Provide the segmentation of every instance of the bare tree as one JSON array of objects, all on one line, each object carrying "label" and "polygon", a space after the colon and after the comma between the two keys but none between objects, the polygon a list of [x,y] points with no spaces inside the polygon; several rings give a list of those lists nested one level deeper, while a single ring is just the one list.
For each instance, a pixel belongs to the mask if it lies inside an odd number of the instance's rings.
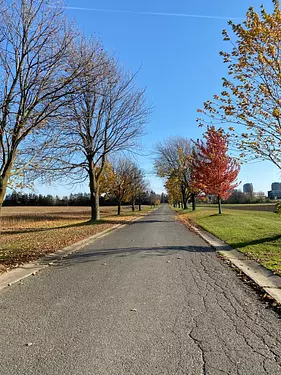
[{"label": "bare tree", "polygon": [[190,183],[191,175],[189,159],[192,154],[192,150],[193,148],[191,143],[188,139],[181,137],[173,137],[175,138],[170,138],[163,142],[157,143],[156,148],[157,156],[154,162],[156,172],[159,177],[163,177],[167,179],[171,179],[178,182],[182,197],[182,201],[184,209],[186,209],[188,200],[192,196],[192,192],[190,188]]},{"label": "bare tree", "polygon": [[0,207],[5,197],[8,184],[13,178],[17,183],[26,169],[38,166],[39,155],[49,147],[54,140],[55,124],[62,116],[65,105],[71,94],[77,89],[72,84],[73,80],[81,73],[81,67],[78,63],[73,71],[69,69],[70,58],[69,54],[76,36],[76,32],[67,22],[61,9],[49,7],[51,1],[45,0],[3,0],[0,5],[0,130]]},{"label": "bare tree", "polygon": [[147,192],[149,187],[149,183],[145,180],[142,180],[137,189],[136,201],[137,201],[139,211],[143,210],[142,209],[142,205],[144,201],[147,196]]},{"label": "bare tree", "polygon": [[[65,131],[65,146],[68,151],[69,159],[64,163],[71,173],[75,173],[75,181],[79,182],[89,180],[91,203],[91,216],[92,222],[100,218],[99,206],[100,188],[100,181],[109,155],[124,150],[133,150],[136,144],[136,140],[142,135],[145,123],[147,122],[150,110],[146,103],[143,90],[135,89],[135,76],[124,72],[118,65],[116,61],[108,57],[101,48],[96,51],[96,56],[91,63],[99,68],[94,72],[91,80],[87,80],[88,70],[84,69],[87,83],[83,89],[82,95],[73,95],[71,104],[69,108],[70,120]],[[81,80],[85,81],[85,77],[79,77],[77,85],[81,86]]]},{"label": "bare tree", "polygon": [[130,193],[131,199],[132,211],[135,211],[136,198],[139,202],[141,197],[143,193],[145,185],[144,177],[144,173],[141,168],[140,168],[135,164],[137,163],[133,163],[132,166],[130,174],[130,181],[131,179],[130,186]]}]

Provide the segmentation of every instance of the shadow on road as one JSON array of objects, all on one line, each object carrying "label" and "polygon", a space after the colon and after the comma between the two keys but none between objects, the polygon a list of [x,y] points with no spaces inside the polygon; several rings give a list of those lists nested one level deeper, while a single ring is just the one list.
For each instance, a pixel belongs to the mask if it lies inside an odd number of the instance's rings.
[{"label": "shadow on road", "polygon": [[97,261],[103,258],[114,255],[120,257],[126,257],[131,255],[140,254],[144,257],[155,257],[171,255],[177,255],[181,251],[196,253],[201,253],[214,252],[213,248],[206,246],[168,246],[164,247],[158,246],[160,247],[153,247],[145,248],[139,247],[119,248],[113,248],[97,250],[93,251],[89,250],[84,251],[75,253],[60,261],[59,264],[61,266],[68,266],[75,265],[78,263],[83,263]]},{"label": "shadow on road", "polygon": [[176,221],[172,220],[143,220],[141,221],[136,221],[132,223],[132,225],[139,224],[155,223],[173,223]]}]

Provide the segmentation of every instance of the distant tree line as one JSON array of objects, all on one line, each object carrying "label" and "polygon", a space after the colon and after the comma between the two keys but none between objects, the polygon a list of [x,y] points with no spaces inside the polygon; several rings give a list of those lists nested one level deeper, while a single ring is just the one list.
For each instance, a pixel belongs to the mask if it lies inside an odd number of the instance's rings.
[{"label": "distant tree line", "polygon": [[245,204],[264,203],[269,203],[272,201],[271,200],[261,193],[251,194],[242,192],[241,190],[234,190],[230,196],[225,200],[224,199],[223,203],[236,204]]},{"label": "distant tree line", "polygon": [[[7,194],[3,206],[91,206],[90,193],[80,193],[72,194],[72,193],[68,196],[59,197],[59,196],[37,194],[33,193],[24,193],[15,190]],[[161,202],[163,203],[168,202],[168,197],[162,193],[161,195],[157,194],[153,191],[145,191],[142,196],[140,201],[137,197],[135,202],[138,207],[141,205],[151,205],[153,206]],[[99,204],[102,206],[114,206],[118,203],[116,199],[112,197],[101,196]],[[127,199],[121,204],[132,204]]]}]

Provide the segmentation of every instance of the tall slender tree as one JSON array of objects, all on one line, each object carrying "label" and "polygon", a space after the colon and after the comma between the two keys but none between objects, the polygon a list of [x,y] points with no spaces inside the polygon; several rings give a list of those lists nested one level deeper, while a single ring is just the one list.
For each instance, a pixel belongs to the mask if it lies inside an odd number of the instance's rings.
[{"label": "tall slender tree", "polygon": [[144,174],[141,168],[139,168],[135,163],[132,164],[130,179],[131,179],[130,188],[132,211],[135,211],[136,200],[139,196],[139,201],[141,197],[142,192],[143,194],[145,184],[144,179]]}]

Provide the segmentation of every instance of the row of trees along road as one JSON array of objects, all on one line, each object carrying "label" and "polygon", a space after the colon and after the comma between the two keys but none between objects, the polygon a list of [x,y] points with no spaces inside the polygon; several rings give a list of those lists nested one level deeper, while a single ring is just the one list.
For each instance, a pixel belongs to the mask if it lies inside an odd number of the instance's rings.
[{"label": "row of trees along road", "polygon": [[46,179],[72,179],[73,183],[89,180],[91,198],[92,220],[100,219],[99,208],[100,184],[108,158],[113,153],[126,150],[131,150],[142,133],[150,113],[150,109],[145,100],[144,91],[135,87],[135,76],[122,70],[117,61],[106,53],[101,43],[93,37],[87,39],[66,19],[63,8],[56,3],[55,7],[49,0],[0,0],[0,167],[0,207],[2,205],[8,186],[19,187],[44,175]]},{"label": "row of trees along road", "polygon": [[141,205],[145,197],[145,193],[147,189],[147,184],[144,178],[144,174],[142,170],[134,163],[130,160],[126,158],[120,158],[108,166],[106,175],[108,179],[106,182],[106,186],[107,196],[113,198],[117,202],[118,208],[118,215],[120,215],[122,202],[130,201],[132,206],[132,211],[136,211],[135,210],[136,199],[138,201],[139,209],[141,209]]},{"label": "row of trees along road", "polygon": [[[141,206],[144,201],[147,201],[147,197],[148,183],[146,182],[144,172],[137,165],[137,164],[128,158],[124,157],[114,158],[113,162],[106,162],[105,168],[100,181],[100,187],[106,199],[110,200],[117,203],[119,216],[121,212],[121,204],[124,203],[130,202],[132,207],[132,211],[135,211],[136,199],[138,203],[138,209],[141,210]],[[152,194],[150,200],[154,205],[157,199],[153,199]]]},{"label": "row of trees along road", "polygon": [[236,181],[240,167],[236,160],[232,158],[228,155],[228,141],[222,130],[209,127],[204,135],[204,140],[199,140],[196,142],[183,138],[171,138],[164,142],[157,145],[158,156],[155,160],[155,169],[159,177],[164,177],[166,180],[165,186],[169,194],[170,202],[174,204],[181,202],[184,209],[186,209],[188,200],[192,201],[193,211],[196,207],[195,203],[197,195],[213,195],[217,196],[220,215],[222,213],[221,206],[221,200],[229,197],[237,185]]},{"label": "row of trees along road", "polygon": [[[280,95],[281,89],[281,30],[280,26],[281,16],[280,4],[278,0],[273,0],[273,11],[269,14],[262,5],[260,12],[255,11],[253,7],[249,8],[244,22],[236,24],[230,20],[229,24],[232,32],[223,29],[223,36],[225,41],[231,44],[231,50],[220,53],[228,70],[228,76],[222,78],[223,89],[220,94],[214,95],[212,100],[205,101],[203,109],[197,110],[202,115],[198,120],[200,126],[207,126],[207,129],[213,129],[213,125],[218,123],[225,124],[225,135],[220,129],[221,139],[225,138],[232,149],[242,161],[246,161],[255,159],[268,160],[281,169],[281,99]],[[192,167],[195,167],[195,180],[199,178],[199,186],[204,187],[214,171],[211,168],[211,160],[209,166],[205,165],[200,173],[199,166],[206,157],[206,150],[200,143],[195,146],[199,147],[198,158]],[[178,197],[180,192],[180,186],[177,182],[178,176],[170,176],[166,185],[168,190]],[[230,174],[235,175],[235,164],[230,167]],[[217,170],[217,176],[221,176],[223,170]],[[175,186],[179,187],[175,193]],[[160,171],[159,175],[164,174]],[[210,192],[215,189],[208,190]]]}]

